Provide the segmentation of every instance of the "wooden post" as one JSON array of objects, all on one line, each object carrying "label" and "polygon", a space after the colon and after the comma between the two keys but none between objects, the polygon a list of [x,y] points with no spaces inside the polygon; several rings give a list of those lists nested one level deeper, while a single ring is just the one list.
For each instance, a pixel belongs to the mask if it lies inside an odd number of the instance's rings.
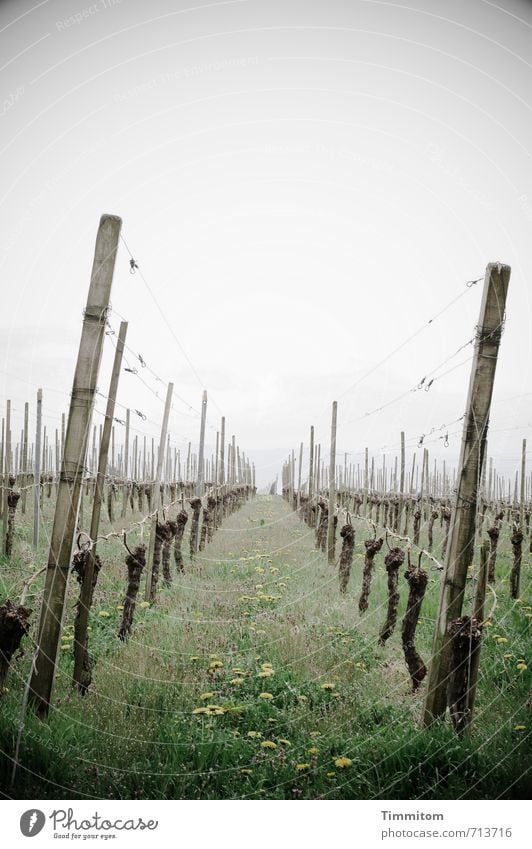
[{"label": "wooden post", "polygon": [[7,399],[6,410],[4,470],[3,513],[3,527],[2,552],[4,556],[8,553],[7,548],[8,508],[8,495],[11,488],[9,480],[11,473],[11,401]]},{"label": "wooden post", "polygon": [[[526,439],[522,439],[522,446],[521,468],[520,485],[520,494],[519,517],[519,522],[521,531],[524,531],[525,493],[526,469],[526,446],[527,444]],[[519,595],[519,589],[517,586],[517,595]]]},{"label": "wooden post", "polygon": [[301,442],[300,447],[298,463],[298,479],[297,502],[297,509],[300,510],[301,496],[301,485],[302,471],[303,449],[303,442]]},{"label": "wooden post", "polygon": [[121,223],[121,218],[104,214],[100,220],[90,284],[73,384],[61,474],[58,490],[38,632],[37,646],[30,683],[30,698],[41,718],[48,713],[53,686],[70,569],[83,471],[87,447],[87,437],[93,406],[105,334],[106,320]]},{"label": "wooden post", "polygon": [[405,472],[405,434],[402,430],[401,434],[400,457],[400,472],[399,495],[398,524],[397,530],[401,534],[401,520],[404,503],[404,494]]},{"label": "wooden post", "polygon": [[40,518],[40,488],[41,466],[41,446],[42,424],[42,389],[38,389],[37,395],[36,418],[36,424],[34,478],[34,511],[33,534],[33,546],[37,550],[39,542]]},{"label": "wooden post", "polygon": [[369,450],[366,446],[364,454],[364,482],[362,512],[362,516],[367,516],[368,488],[369,490]]},{"label": "wooden post", "polygon": [[27,490],[28,482],[28,445],[29,423],[29,405],[26,401],[24,409],[24,425],[23,434],[22,457],[22,488],[21,507],[22,515],[26,513]]},{"label": "wooden post", "polygon": [[205,477],[204,460],[205,429],[206,425],[207,399],[207,393],[204,389],[202,397],[201,414],[199,447],[198,468],[196,487],[196,496],[200,498],[203,496],[204,492]]},{"label": "wooden post", "polygon": [[66,420],[65,413],[62,413],[61,418],[61,463],[62,465],[64,454],[65,435],[66,431]]},{"label": "wooden post", "polygon": [[160,485],[162,473],[165,450],[167,429],[173,391],[173,383],[168,383],[167,392],[160,438],[156,472],[155,479],[152,483],[152,493],[151,508],[153,515],[152,519],[148,553],[146,564],[146,575],[145,600],[150,602],[154,552],[158,510],[160,506]]},{"label": "wooden post", "polygon": [[222,416],[221,420],[220,443],[220,459],[219,478],[219,482],[222,487],[225,482],[225,417]]},{"label": "wooden post", "polygon": [[329,476],[329,498],[328,521],[327,537],[328,559],[329,564],[334,564],[335,556],[334,517],[336,502],[336,442],[337,420],[337,402],[334,401],[332,407],[331,434]]},{"label": "wooden post", "polygon": [[97,475],[90,527],[90,537],[93,542],[85,563],[77,613],[76,634],[76,641],[74,645],[74,663],[73,684],[79,688],[84,690],[84,663],[86,652],[87,632],[90,608],[92,603],[94,569],[97,540],[107,467],[110,439],[125,341],[128,327],[127,322],[121,322],[116,346],[99,454]]},{"label": "wooden post", "polygon": [[487,267],[470,380],[458,471],[455,502],[452,513],[433,646],[424,715],[425,726],[445,715],[450,656],[450,643],[447,632],[450,622],[461,617],[467,572],[472,560],[475,535],[476,506],[489,419],[490,408],[511,267],[491,262]]},{"label": "wooden post", "polygon": [[126,409],[125,442],[123,465],[123,474],[122,505],[121,518],[124,519],[126,514],[128,495],[128,474],[129,452],[130,420],[130,408]]},{"label": "wooden post", "polygon": [[[481,626],[484,618],[484,606],[488,574],[488,564],[490,544],[486,539],[483,543],[480,549],[480,565],[476,588],[472,616]],[[467,720],[467,725],[471,722],[473,714],[479,668],[481,643],[479,642],[475,647],[472,653],[469,674],[469,686]]]},{"label": "wooden post", "polygon": [[309,510],[308,515],[310,520],[311,513],[310,508],[311,504],[311,500],[313,496],[314,484],[313,477],[314,479],[314,426],[311,426],[310,431],[309,465],[308,492],[309,505],[308,503]]}]

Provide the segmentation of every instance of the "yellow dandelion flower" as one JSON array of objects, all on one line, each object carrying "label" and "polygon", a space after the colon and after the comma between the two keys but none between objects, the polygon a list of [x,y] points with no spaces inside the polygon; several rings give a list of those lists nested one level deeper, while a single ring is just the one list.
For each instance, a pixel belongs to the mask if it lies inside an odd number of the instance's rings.
[{"label": "yellow dandelion flower", "polygon": [[205,692],[201,694],[200,694],[199,698],[203,701],[208,700],[212,698],[214,694],[213,692]]},{"label": "yellow dandelion flower", "polygon": [[200,707],[193,709],[192,713],[195,715],[204,714],[207,712],[207,708],[205,707]]},{"label": "yellow dandelion flower", "polygon": [[70,650],[72,647],[73,646],[69,643],[67,644],[65,644],[61,645],[61,649],[64,651],[66,650]]},{"label": "yellow dandelion flower", "polygon": [[258,731],[252,730],[251,730],[247,732],[247,737],[252,738],[260,738],[262,737],[262,733]]},{"label": "yellow dandelion flower", "polygon": [[319,753],[319,749],[317,747],[313,746],[307,750],[309,754],[310,754],[314,755]]},{"label": "yellow dandelion flower", "polygon": [[335,766],[338,768],[344,768],[349,766],[352,764],[352,760],[348,757],[342,756],[343,757],[336,758],[334,761]]},{"label": "yellow dandelion flower", "polygon": [[150,606],[150,602],[148,601],[142,601],[139,606],[141,608],[146,608]]},{"label": "yellow dandelion flower", "polygon": [[119,611],[124,609],[124,605],[117,605],[116,608],[116,610],[120,610]]},{"label": "yellow dandelion flower", "polygon": [[271,669],[267,669],[269,670],[262,670],[258,675],[259,678],[264,678],[271,677],[274,673],[275,672]]},{"label": "yellow dandelion flower", "polygon": [[239,685],[243,683],[244,682],[244,678],[240,677],[235,677],[237,678],[233,678],[230,682],[231,685]]},{"label": "yellow dandelion flower", "polygon": [[513,657],[513,653],[506,653],[502,656],[506,659],[509,659]]},{"label": "yellow dandelion flower", "polygon": [[279,741],[282,744],[286,746],[290,746],[291,744],[291,743],[288,739],[284,738],[280,738]]},{"label": "yellow dandelion flower", "polygon": [[209,669],[216,669],[221,668],[223,667],[223,663],[219,660],[215,660],[210,663]]},{"label": "yellow dandelion flower", "polygon": [[335,777],[336,773],[333,771],[329,771],[331,772],[327,772],[326,775],[328,778],[332,778]]},{"label": "yellow dandelion flower", "polygon": [[310,765],[309,763],[297,763],[295,766],[295,770],[299,772],[305,771],[305,770],[309,769]]},{"label": "yellow dandelion flower", "polygon": [[110,615],[108,611],[103,610],[99,612],[99,616],[103,618],[107,618]]},{"label": "yellow dandelion flower", "polygon": [[274,742],[270,740],[266,740],[262,742],[261,743],[261,747],[266,749],[270,749],[272,750],[277,748],[277,744]]},{"label": "yellow dandelion flower", "polygon": [[200,660],[200,656],[195,656],[197,655],[190,657],[190,661],[195,661]]},{"label": "yellow dandelion flower", "polygon": [[320,734],[320,732],[316,730],[314,730],[309,733],[310,738],[311,737],[318,737]]},{"label": "yellow dandelion flower", "polygon": [[518,724],[514,726],[514,730],[517,731],[522,731],[526,729],[526,726],[521,724]]},{"label": "yellow dandelion flower", "polygon": [[519,671],[523,671],[527,670],[527,666],[524,662],[521,662],[517,663],[516,667]]},{"label": "yellow dandelion flower", "polygon": [[252,769],[244,768],[240,770],[241,773],[246,775],[250,775],[254,772],[253,771]]},{"label": "yellow dandelion flower", "polygon": [[498,638],[497,636],[496,642],[499,644],[504,644],[508,642],[508,639],[505,637],[499,636]]},{"label": "yellow dandelion flower", "polygon": [[268,701],[273,699],[273,695],[271,693],[267,692],[262,692],[259,694],[259,698]]},{"label": "yellow dandelion flower", "polygon": [[321,685],[321,688],[325,690],[332,690],[335,688],[335,684],[330,682],[325,682],[325,683]]}]

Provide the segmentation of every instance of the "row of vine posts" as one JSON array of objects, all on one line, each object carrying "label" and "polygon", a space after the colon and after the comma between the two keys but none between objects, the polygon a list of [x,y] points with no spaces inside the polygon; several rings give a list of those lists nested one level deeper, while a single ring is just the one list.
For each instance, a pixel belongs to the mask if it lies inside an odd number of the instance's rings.
[{"label": "row of vine posts", "polygon": [[[1,445],[4,476],[0,476],[3,525],[3,554],[11,556],[16,508],[20,498],[25,512],[27,491],[34,491],[34,543],[37,547],[41,501],[55,489],[56,500],[47,565],[24,582],[20,605],[8,600],[0,606],[0,695],[13,657],[29,630],[31,610],[24,605],[30,583],[44,571],[45,580],[27,701],[42,719],[47,715],[51,702],[70,572],[74,573],[79,585],[75,622],[73,685],[84,694],[91,683],[93,662],[88,647],[88,624],[93,597],[102,562],[97,550],[97,541],[120,537],[126,549],[127,586],[118,637],[124,641],[130,635],[143,571],[145,580],[144,600],[152,605],[157,599],[161,564],[164,587],[173,582],[170,564],[172,546],[177,574],[185,570],[182,549],[185,527],[190,518],[190,561],[209,543],[223,520],[255,494],[255,468],[237,447],[234,435],[228,444],[227,481],[225,474],[225,416],[217,435],[215,464],[204,459],[207,392],[202,395],[199,453],[194,463],[189,442],[185,482],[181,478],[180,463],[177,479],[175,455],[173,477],[169,455],[168,423],[174,384],[168,383],[155,469],[153,445],[151,479],[145,481],[146,453],[144,449],[142,482],[128,477],[129,409],[126,420],[126,442],[118,472],[114,462],[114,436],[115,406],[128,326],[123,320],[119,330],[104,419],[97,453],[93,429],[92,474],[87,475],[88,438],[106,329],[111,289],[122,219],[105,214],[100,221],[67,422],[63,417],[60,450],[56,432],[56,476],[40,470],[47,453],[42,444],[42,390],[37,394],[36,441],[28,462],[28,403],[25,407],[24,430],[14,464],[11,442],[11,407],[8,401]],[[121,519],[126,519],[129,505],[134,519],[136,505],[142,513],[145,498],[149,512],[140,520],[133,521],[131,529],[149,527],[148,545],[142,541],[131,550],[127,541],[127,529],[102,536],[98,535],[102,508],[106,504],[111,526],[120,488],[122,492]],[[83,530],[83,493],[92,498],[89,532]],[[132,469],[137,476],[141,464],[138,452],[134,450]],[[17,476],[11,472],[19,472],[20,490],[16,490]],[[171,519],[171,508],[175,508],[178,515]],[[109,449],[112,442],[112,457],[109,463]],[[27,472],[33,458],[33,472]]]},{"label": "row of vine posts", "polygon": [[[420,488],[414,487],[414,460],[408,488],[405,484],[405,434],[401,432],[401,457],[399,471],[396,464],[389,489],[384,464],[376,488],[373,464],[370,479],[366,448],[363,487],[360,474],[348,466],[345,455],[343,473],[336,456],[337,402],[332,403],[330,450],[328,471],[320,456],[321,446],[315,445],[314,426],[310,428],[308,477],[305,486],[301,487],[303,444],[300,444],[298,478],[296,483],[294,450],[282,468],[282,492],[287,501],[316,532],[316,547],[327,554],[328,562],[339,567],[340,593],[347,589],[353,557],[355,532],[353,522],[359,520],[373,528],[373,536],[364,542],[365,554],[359,610],[362,615],[367,610],[375,557],[386,542],[385,566],[388,584],[387,615],[379,634],[379,643],[383,646],[396,628],[399,570],[407,559],[405,578],[410,589],[402,629],[402,646],[414,691],[427,678],[423,723],[428,726],[445,717],[448,708],[455,730],[460,733],[469,727],[473,714],[483,628],[486,587],[494,582],[498,539],[503,521],[507,520],[512,530],[513,562],[510,579],[510,596],[518,599],[522,564],[522,548],[525,532],[530,538],[530,503],[526,501],[526,443],[523,439],[519,500],[517,496],[517,477],[513,503],[506,495],[490,464],[489,481],[486,486],[486,449],[489,417],[497,361],[504,322],[511,267],[491,262],[486,269],[479,321],[476,330],[472,366],[463,427],[460,456],[452,487],[444,465],[443,475],[429,474],[428,451],[424,447]],[[430,558],[432,567],[441,574],[440,595],[428,670],[415,647],[415,632],[429,576],[421,565],[423,556]],[[477,537],[480,541],[479,566],[471,612],[465,614],[463,608],[468,571],[472,563]],[[444,529],[440,563],[433,553],[433,524],[439,519]],[[345,520],[340,529],[342,548],[337,562],[336,540],[340,515]],[[427,548],[419,547],[422,522],[428,527]],[[406,545],[406,550],[399,545],[389,546],[390,538]],[[412,562],[412,546],[418,550],[417,561]],[[377,526],[385,529],[385,536],[377,537]],[[480,536],[487,521],[487,540]]]}]

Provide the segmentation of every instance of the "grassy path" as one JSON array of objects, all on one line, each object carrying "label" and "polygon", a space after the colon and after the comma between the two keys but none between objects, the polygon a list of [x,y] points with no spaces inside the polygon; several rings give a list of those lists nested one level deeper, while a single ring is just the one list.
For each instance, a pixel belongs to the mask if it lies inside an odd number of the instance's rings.
[{"label": "grassy path", "polygon": [[[91,649],[96,661],[90,694],[83,699],[71,691],[71,634],[77,586],[73,583],[53,709],[45,725],[28,716],[15,791],[7,783],[28,657],[17,664],[1,708],[0,727],[5,755],[0,773],[5,794],[31,798],[121,797],[128,798],[391,798],[494,797],[510,786],[513,797],[527,793],[526,677],[515,668],[526,646],[530,618],[526,606],[499,601],[497,619],[485,640],[478,700],[479,716],[472,737],[459,741],[447,726],[424,731],[419,723],[424,691],[412,696],[400,642],[400,624],[408,592],[401,571],[398,627],[384,649],[376,643],[385,616],[386,580],[382,553],[377,559],[369,609],[362,619],[358,613],[364,530],[358,527],[356,553],[348,595],[340,597],[337,573],[314,548],[314,535],[289,509],[281,498],[259,497],[228,518],[204,553],[160,595],[154,608],[137,607],[133,635],[126,645],[116,639],[124,588],[123,549],[118,541],[101,549],[104,561],[91,620]],[[432,572],[416,643],[428,660],[440,574]]]}]

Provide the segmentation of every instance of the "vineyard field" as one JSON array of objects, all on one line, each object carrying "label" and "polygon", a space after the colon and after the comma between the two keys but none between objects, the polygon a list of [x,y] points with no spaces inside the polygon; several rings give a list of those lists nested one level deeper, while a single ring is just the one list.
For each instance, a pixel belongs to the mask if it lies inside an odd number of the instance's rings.
[{"label": "vineyard field", "polygon": [[[507,527],[501,533],[494,593],[489,593],[475,716],[471,733],[458,737],[448,723],[423,728],[421,721],[426,682],[413,694],[403,656],[400,625],[405,612],[408,586],[400,569],[398,627],[383,648],[377,641],[385,617],[387,596],[384,551],[377,555],[368,609],[362,616],[357,608],[362,578],[364,540],[373,536],[367,522],[356,523],[354,561],[346,594],[339,594],[338,571],[315,546],[315,533],[281,497],[258,495],[228,517],[210,544],[191,561],[186,551],[184,573],[176,573],[172,560],[173,584],[160,590],[155,604],[137,602],[134,628],[127,643],[117,639],[126,583],[125,548],[119,538],[98,546],[103,565],[90,614],[90,651],[94,660],[92,688],[83,697],[72,686],[72,640],[78,585],[71,579],[53,702],[45,724],[28,710],[21,742],[14,786],[11,779],[22,700],[33,651],[27,638],[24,656],[13,662],[0,714],[2,761],[0,781],[4,793],[17,798],[266,799],[439,799],[526,798],[530,790],[526,775],[529,752],[526,743],[528,670],[523,668],[532,608],[529,597],[512,601],[507,590],[512,556]],[[1,595],[8,598],[32,570],[33,559],[29,523],[17,527],[14,555],[1,572]],[[417,650],[429,661],[441,575],[428,565],[429,581],[416,636]],[[45,558],[54,500],[45,499],[40,554]],[[41,576],[31,585],[25,604],[35,607],[43,589]],[[443,530],[436,522],[434,552],[440,551]],[[106,516],[101,532],[111,529]]]}]

